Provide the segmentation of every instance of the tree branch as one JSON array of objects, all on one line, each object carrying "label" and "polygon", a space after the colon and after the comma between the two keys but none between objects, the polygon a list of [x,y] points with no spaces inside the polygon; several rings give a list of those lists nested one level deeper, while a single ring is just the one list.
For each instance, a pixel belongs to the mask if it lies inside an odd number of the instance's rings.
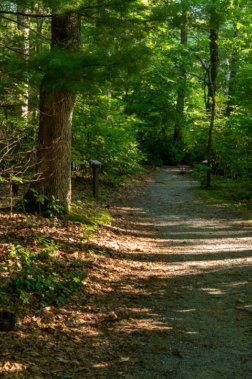
[{"label": "tree branch", "polygon": [[[50,18],[54,15],[53,14],[47,13],[31,13],[16,11],[8,11],[0,10],[0,15],[3,14],[21,16],[35,18]],[[78,13],[79,11],[83,11],[85,10],[101,8],[106,6],[110,6],[114,3],[110,2],[104,2],[103,4],[99,5],[97,5],[81,7],[74,12]]]},{"label": "tree branch", "polygon": [[[18,25],[23,27],[27,27],[28,26],[23,23],[17,20],[12,19],[5,16],[1,15],[1,10],[0,12],[0,18],[2,18],[6,20],[14,23]],[[51,40],[47,38],[34,29],[29,26],[28,25],[29,30],[37,35],[41,38],[47,41],[49,41]]]},{"label": "tree branch", "polygon": [[195,54],[195,56],[200,62],[203,68],[204,68],[208,75],[209,75],[209,66],[208,68],[206,64],[201,57],[199,55]]},{"label": "tree branch", "polygon": [[19,54],[23,56],[29,57],[29,54],[24,53],[15,48],[9,46],[3,45],[0,44],[0,48],[6,49],[14,52],[17,54]]},{"label": "tree branch", "polygon": [[52,17],[52,14],[39,14],[23,12],[16,11],[4,11],[0,10],[0,15],[3,14],[12,15],[28,17],[35,18],[45,18]]},{"label": "tree branch", "polygon": [[207,83],[207,79],[206,81],[205,77],[203,77],[195,73],[190,72],[186,72],[187,75],[194,77],[198,79],[204,83],[205,84]]}]

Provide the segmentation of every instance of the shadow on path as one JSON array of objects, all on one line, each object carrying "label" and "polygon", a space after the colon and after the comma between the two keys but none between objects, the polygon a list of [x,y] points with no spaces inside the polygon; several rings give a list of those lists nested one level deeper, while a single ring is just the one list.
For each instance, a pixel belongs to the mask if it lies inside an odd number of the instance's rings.
[{"label": "shadow on path", "polygon": [[[206,204],[193,193],[191,180],[172,171],[165,170],[155,175],[155,181],[147,187],[145,195],[131,204],[119,205],[115,211],[119,220],[118,224],[107,228],[118,235],[119,250],[125,248],[125,253],[120,253],[104,242],[104,246],[93,243],[90,248],[104,248],[110,257],[107,261],[107,275],[95,277],[99,286],[107,291],[96,291],[95,295],[85,301],[81,300],[78,309],[65,309],[67,328],[62,329],[61,322],[62,314],[59,309],[54,328],[47,328],[46,323],[50,316],[50,308],[46,311],[40,324],[40,332],[31,334],[26,329],[10,336],[10,349],[2,352],[0,343],[0,353],[5,360],[15,362],[16,355],[17,370],[2,378],[71,379],[98,378],[155,379],[169,378],[184,379],[247,379],[252,377],[252,314],[251,270],[252,258],[250,228],[224,209],[214,205]],[[60,358],[61,370],[46,369],[46,357],[50,351],[58,365]],[[97,266],[103,264],[102,256],[97,258]],[[92,314],[96,314],[98,323],[93,323]],[[71,241],[64,241],[65,246],[71,248]],[[23,369],[18,373],[19,363],[23,363]],[[44,358],[44,368],[40,366]]]}]

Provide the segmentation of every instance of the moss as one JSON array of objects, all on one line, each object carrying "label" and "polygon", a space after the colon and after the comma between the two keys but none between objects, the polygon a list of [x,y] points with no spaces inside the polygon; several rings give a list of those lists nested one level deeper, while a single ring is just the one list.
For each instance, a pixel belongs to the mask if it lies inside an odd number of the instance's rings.
[{"label": "moss", "polygon": [[196,187],[196,191],[204,198],[212,202],[223,205],[227,207],[232,210],[241,212],[247,219],[252,219],[252,196],[251,185],[250,181],[246,180],[241,181],[237,181],[230,179],[219,177],[214,177],[213,183],[215,183],[211,189],[197,188]]},{"label": "moss", "polygon": [[87,225],[91,226],[95,228],[99,225],[102,224],[110,224],[111,222],[111,218],[110,214],[102,209],[98,208],[94,203],[92,204],[79,201],[73,204],[69,215],[68,218],[70,221],[78,223],[82,225]]}]

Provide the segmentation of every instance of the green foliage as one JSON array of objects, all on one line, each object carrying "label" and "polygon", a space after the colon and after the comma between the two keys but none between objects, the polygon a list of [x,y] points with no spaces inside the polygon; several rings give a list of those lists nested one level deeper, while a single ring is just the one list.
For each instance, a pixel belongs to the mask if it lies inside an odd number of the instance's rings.
[{"label": "green foliage", "polygon": [[60,200],[55,198],[55,196],[51,196],[53,197],[51,198],[49,204],[47,208],[47,210],[49,217],[59,216],[60,215],[64,214],[65,209],[64,208],[64,207],[60,201]]},{"label": "green foliage", "polygon": [[237,110],[236,114],[232,115],[226,122],[221,130],[217,130],[214,143],[214,152],[216,164],[216,173],[222,174],[230,178],[243,180],[247,178],[251,178],[250,168],[252,167],[252,158],[251,154],[252,136],[250,135],[249,128],[252,127],[251,119],[244,114],[239,110]]},{"label": "green foliage", "polygon": [[47,238],[43,236],[39,237],[38,237],[37,241],[42,247],[41,251],[40,249],[40,254],[39,256],[42,261],[45,257],[45,260],[49,259],[50,255],[50,253],[54,253],[53,252],[58,250],[60,246],[59,244],[58,244],[52,239]]},{"label": "green foliage", "polygon": [[10,173],[10,178],[11,182],[22,183],[23,183],[23,181],[21,177],[18,177],[12,173]]},{"label": "green foliage", "polygon": [[23,199],[17,204],[17,208],[21,210],[26,211],[33,213],[37,213],[47,217],[61,217],[65,215],[65,208],[61,201],[54,196],[53,194],[51,198],[31,187],[28,191]]},{"label": "green foliage", "polygon": [[[143,161],[154,164],[198,163],[205,159],[209,118],[205,108],[205,98],[208,80],[207,73],[209,66],[209,28],[219,26],[219,60],[216,92],[216,121],[213,133],[212,163],[215,172],[241,181],[251,177],[251,131],[252,125],[251,98],[252,84],[251,45],[251,2],[243,0],[228,2],[224,0],[208,1],[199,0],[181,1],[110,1],[99,6],[99,2],[52,0],[35,3],[29,0],[2,3],[2,10],[15,10],[18,6],[31,12],[41,11],[62,13],[79,10],[82,15],[82,48],[77,54],[63,49],[50,50],[51,18],[29,18],[29,57],[22,53],[26,40],[22,25],[17,25],[17,16],[12,14],[0,16],[0,37],[3,42],[0,48],[0,183],[9,179],[9,174],[24,181],[30,180],[35,168],[35,150],[38,126],[39,89],[44,73],[48,72],[53,77],[58,88],[80,93],[74,115],[73,140],[73,164],[81,174],[90,173],[89,159],[99,159],[102,163],[102,179],[115,184],[137,171]],[[34,193],[40,211],[49,202],[49,217],[62,213],[61,205],[54,196],[50,200],[43,195]],[[28,87],[29,95],[29,114],[26,120],[21,115],[21,106]],[[188,37],[186,43],[181,44],[181,33],[184,15],[188,15],[187,26]],[[179,89],[184,89],[185,101],[183,113],[177,111]],[[178,123],[181,129],[181,143],[174,143],[174,128]],[[203,168],[198,168],[198,175],[204,177]],[[216,17],[210,22],[211,11]]]},{"label": "green foliage", "polygon": [[87,202],[76,201],[76,202],[72,204],[71,210],[69,216],[69,220],[70,220],[83,226],[88,226],[90,231],[95,229],[96,228],[100,225],[105,224],[110,224],[111,222],[111,217],[109,213],[105,211],[98,208],[93,202],[89,203],[86,201]]},{"label": "green foliage", "polygon": [[81,165],[90,170],[88,162],[92,159],[98,159],[102,164],[102,177],[113,183],[120,182],[124,176],[131,175],[140,169],[140,162],[143,158],[143,154],[139,151],[136,139],[136,128],[137,120],[132,116],[130,117],[124,114],[124,104],[116,99],[112,99],[104,95],[99,97],[92,105],[92,98],[89,104],[84,105],[81,98],[79,100],[75,117],[74,126],[73,155],[73,160],[77,167]]},{"label": "green foliage", "polygon": [[[38,307],[46,306],[51,304],[56,305],[62,305],[70,295],[79,287],[83,285],[82,282],[86,276],[86,272],[79,269],[78,271],[62,267],[65,263],[53,255],[54,244],[44,240],[42,243],[48,245],[41,248],[39,252],[32,252],[19,245],[10,247],[6,253],[4,262],[0,263],[0,298],[1,302],[11,307],[28,304],[32,304]],[[5,264],[7,261],[7,267]],[[4,274],[2,278],[1,274]]]},{"label": "green foliage", "polygon": [[211,172],[211,166],[210,168],[207,164],[201,163],[203,164],[198,164],[194,169],[192,174],[196,179],[200,181],[201,185],[201,187],[205,188],[207,185],[207,174],[210,170]]},{"label": "green foliage", "polygon": [[31,179],[33,175],[35,166],[35,151],[34,149],[36,132],[33,124],[26,123],[17,116],[13,115],[3,117],[1,114],[1,99],[0,101],[0,182],[23,184]]},{"label": "green foliage", "polygon": [[252,201],[251,186],[251,182],[247,180],[242,180],[238,181],[233,179],[227,179],[222,177],[214,176],[214,185],[211,190],[197,189],[201,196],[214,202],[219,203],[233,210],[236,210],[244,212],[244,216],[250,220],[252,217]]}]

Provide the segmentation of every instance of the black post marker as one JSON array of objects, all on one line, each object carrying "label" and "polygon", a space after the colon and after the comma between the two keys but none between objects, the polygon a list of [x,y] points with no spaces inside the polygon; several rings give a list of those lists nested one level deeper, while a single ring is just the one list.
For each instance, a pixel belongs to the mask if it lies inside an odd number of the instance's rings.
[{"label": "black post marker", "polygon": [[99,174],[101,167],[101,162],[97,160],[90,160],[90,165],[92,169],[93,177],[93,195],[96,199],[98,197],[99,189]]}]

